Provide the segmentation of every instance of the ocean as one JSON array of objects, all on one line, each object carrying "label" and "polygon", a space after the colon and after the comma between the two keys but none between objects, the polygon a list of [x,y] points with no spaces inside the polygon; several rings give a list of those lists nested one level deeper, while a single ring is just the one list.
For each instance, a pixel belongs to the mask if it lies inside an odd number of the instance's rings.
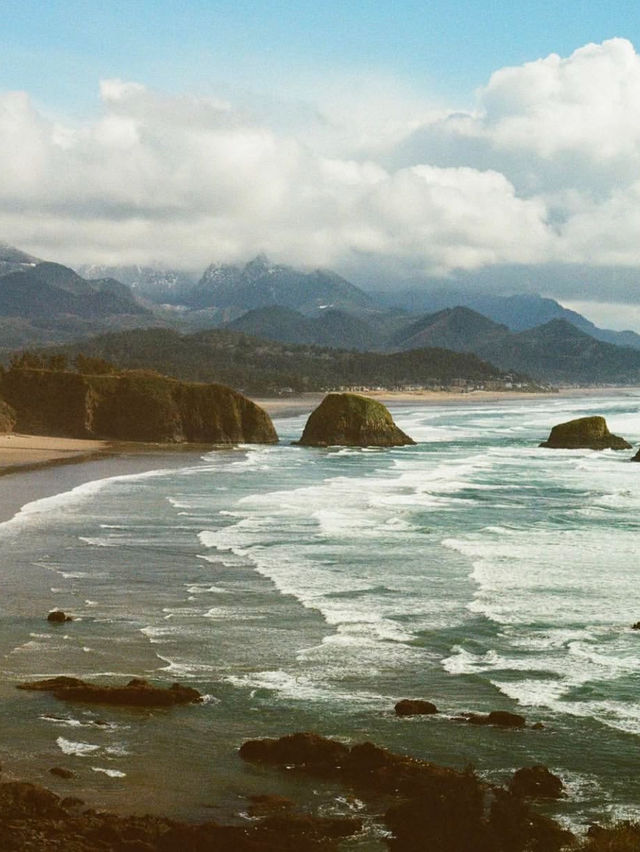
[{"label": "ocean", "polygon": [[[505,782],[518,767],[542,762],[564,779],[570,795],[547,811],[576,828],[601,818],[640,817],[640,632],[630,628],[640,617],[638,534],[640,502],[640,465],[630,463],[631,452],[538,449],[554,424],[589,414],[603,414],[613,432],[640,443],[640,391],[622,390],[617,394],[436,405],[404,404],[391,409],[397,424],[419,443],[414,447],[387,449],[313,449],[294,446],[306,417],[276,419],[280,445],[158,456],[158,469],[105,475],[63,491],[63,467],[45,472],[62,492],[27,504],[0,527],[2,570],[0,632],[3,762],[11,772],[102,807],[194,819],[243,820],[250,793],[284,794],[323,814],[360,812],[363,803],[335,786],[245,764],[236,751],[246,739],[309,730],[351,741],[371,740],[397,751],[459,768],[471,765],[485,778]],[[206,696],[203,704],[157,711],[66,705],[48,694],[17,691],[19,681],[62,674],[115,682],[134,677],[193,685]],[[504,730],[453,722],[455,714],[495,709],[521,713],[544,729]],[[392,709],[399,698],[432,700],[441,711],[436,717],[397,718]],[[51,627],[45,614],[56,606],[74,615],[74,622]],[[343,848],[383,848],[372,834]],[[65,766],[76,774],[69,782],[49,775],[52,766]]]}]

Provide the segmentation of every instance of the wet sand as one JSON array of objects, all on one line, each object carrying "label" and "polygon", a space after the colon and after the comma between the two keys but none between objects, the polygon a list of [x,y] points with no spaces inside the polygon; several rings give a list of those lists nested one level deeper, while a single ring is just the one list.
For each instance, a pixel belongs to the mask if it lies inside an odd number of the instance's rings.
[{"label": "wet sand", "polygon": [[13,434],[0,435],[0,474],[13,472],[16,468],[29,469],[54,463],[58,463],[88,460],[108,451],[110,447],[109,442],[94,440],[84,440],[55,437]]}]

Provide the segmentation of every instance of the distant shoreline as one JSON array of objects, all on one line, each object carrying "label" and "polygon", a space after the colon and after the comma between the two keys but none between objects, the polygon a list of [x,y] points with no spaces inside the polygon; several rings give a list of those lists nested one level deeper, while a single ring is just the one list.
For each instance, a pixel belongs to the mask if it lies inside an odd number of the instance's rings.
[{"label": "distant shoreline", "polygon": [[[527,400],[589,397],[618,395],[628,391],[632,395],[640,395],[640,386],[623,387],[561,387],[553,391],[544,392],[496,391],[432,391],[428,390],[410,391],[400,391],[378,390],[358,392],[365,396],[376,399],[388,406],[413,404],[428,405],[466,405],[478,403],[494,403]],[[251,396],[252,401],[259,405],[273,417],[282,417],[295,416],[309,412],[319,404],[326,394],[321,391],[279,398]]]}]

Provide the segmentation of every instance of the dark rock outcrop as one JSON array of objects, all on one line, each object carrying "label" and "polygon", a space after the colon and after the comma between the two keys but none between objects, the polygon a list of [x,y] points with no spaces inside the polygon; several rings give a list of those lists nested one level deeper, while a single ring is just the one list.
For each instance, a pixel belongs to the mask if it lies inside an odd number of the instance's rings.
[{"label": "dark rock outcrop", "polygon": [[526,725],[526,720],[524,716],[506,711],[492,711],[488,714],[464,713],[454,717],[454,721],[466,722],[475,725],[487,725],[506,728],[524,728]]},{"label": "dark rock outcrop", "polygon": [[469,721],[473,724],[483,724],[511,728],[518,728],[525,727],[526,723],[526,719],[522,715],[513,713],[506,711],[491,711],[487,716],[472,716]]},{"label": "dark rock outcrop", "polygon": [[541,447],[566,449],[611,449],[618,450],[631,448],[630,444],[624,439],[609,432],[605,418],[600,416],[591,416],[576,419],[554,426],[551,431],[548,439],[540,444]]},{"label": "dark rock outcrop", "polygon": [[275,852],[326,852],[337,848],[340,838],[357,833],[363,824],[357,818],[325,818],[299,814],[277,814],[243,826],[220,825],[212,821],[197,825],[180,822],[157,816],[125,816],[87,809],[78,798],[62,798],[38,785],[22,782],[0,783],[0,848],[5,852],[22,852],[26,850],[56,852],[172,852]]},{"label": "dark rock outcrop", "polygon": [[514,773],[509,786],[510,791],[517,796],[532,798],[561,798],[564,794],[564,786],[562,780],[557,776],[550,772],[548,768],[542,765],[521,768]]},{"label": "dark rock outcrop", "polygon": [[439,852],[484,852],[537,850],[541,852],[558,852],[572,841],[572,835],[550,819],[535,813],[525,800],[508,790],[482,782],[471,770],[462,772],[391,752],[367,742],[348,747],[342,743],[306,733],[290,735],[277,740],[255,740],[245,743],[240,750],[240,756],[252,762],[265,763],[324,777],[335,777],[358,791],[358,796],[370,798],[377,808],[384,800],[389,802],[383,819],[393,834],[387,841],[390,849],[399,852],[422,852],[427,849]]},{"label": "dark rock outcrop", "polygon": [[182,382],[150,372],[132,371],[117,375],[82,375],[71,372],[16,368],[7,371],[2,378],[0,394],[16,411],[15,430],[27,434],[42,434],[78,438],[175,443],[187,442],[213,444],[252,443],[276,443],[277,436],[269,414],[243,395],[223,385]]},{"label": "dark rock outcrop", "polygon": [[202,698],[198,690],[175,683],[169,688],[158,687],[140,679],[133,679],[124,686],[99,685],[86,682],[76,678],[56,677],[54,678],[18,684],[17,689],[52,692],[56,698],[63,700],[116,705],[146,707],[162,707],[201,702]]},{"label": "dark rock outcrop", "polygon": [[49,612],[47,617],[47,621],[51,623],[55,623],[59,624],[71,621],[73,620],[72,616],[67,615],[67,614],[60,610],[54,610]]},{"label": "dark rock outcrop", "polygon": [[404,699],[396,703],[395,708],[396,715],[400,716],[429,715],[439,713],[436,705],[429,701],[417,699]]},{"label": "dark rock outcrop", "polygon": [[396,426],[388,410],[382,403],[363,396],[351,393],[330,393],[309,416],[299,444],[305,446],[400,446],[416,443]]}]

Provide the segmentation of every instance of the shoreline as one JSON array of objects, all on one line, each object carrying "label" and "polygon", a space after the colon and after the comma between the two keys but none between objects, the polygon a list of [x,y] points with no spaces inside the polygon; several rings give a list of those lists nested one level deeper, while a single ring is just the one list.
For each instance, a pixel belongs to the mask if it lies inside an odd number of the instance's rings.
[{"label": "shoreline", "polygon": [[[376,400],[388,406],[417,404],[428,406],[470,405],[480,403],[502,403],[543,400],[617,395],[627,393],[632,396],[640,396],[640,386],[609,387],[561,387],[553,391],[546,392],[510,391],[432,391],[428,390],[406,391],[374,390],[353,392]],[[251,400],[263,408],[270,416],[281,418],[308,413],[318,405],[329,392],[311,392],[287,397],[266,397],[250,396]]]},{"label": "shoreline", "polygon": [[[71,441],[75,447],[58,448],[59,456],[54,459],[36,462],[33,466],[15,464],[5,471],[0,468],[0,476],[6,473],[21,473],[26,474],[6,481],[5,493],[0,492],[0,522],[6,519],[4,515],[6,500],[14,500],[14,487],[19,492],[23,482],[32,484],[37,493],[28,502],[68,490],[83,482],[142,471],[183,465],[188,456],[210,452],[213,448],[190,445],[116,444],[109,442]],[[440,406],[477,403],[518,403],[525,399],[547,399],[604,397],[620,393],[620,389],[567,389],[559,394],[482,393],[464,394],[439,393],[419,394],[378,392],[369,394],[376,398],[389,400],[390,405],[411,405]],[[292,414],[301,414],[313,407],[316,398],[322,399],[324,394],[309,394],[300,398],[272,401],[285,403],[275,416],[284,417],[290,416],[292,402],[299,407]],[[21,436],[38,442],[51,441],[52,445],[70,440],[55,438],[46,439],[39,436]],[[636,397],[640,394],[640,388],[629,388],[627,396]],[[53,489],[48,493],[38,493],[37,489],[44,486]],[[121,809],[108,805],[109,810],[121,814]],[[90,449],[86,444],[99,444]],[[0,439],[0,464],[2,444]],[[19,449],[15,444],[11,450]]]}]

